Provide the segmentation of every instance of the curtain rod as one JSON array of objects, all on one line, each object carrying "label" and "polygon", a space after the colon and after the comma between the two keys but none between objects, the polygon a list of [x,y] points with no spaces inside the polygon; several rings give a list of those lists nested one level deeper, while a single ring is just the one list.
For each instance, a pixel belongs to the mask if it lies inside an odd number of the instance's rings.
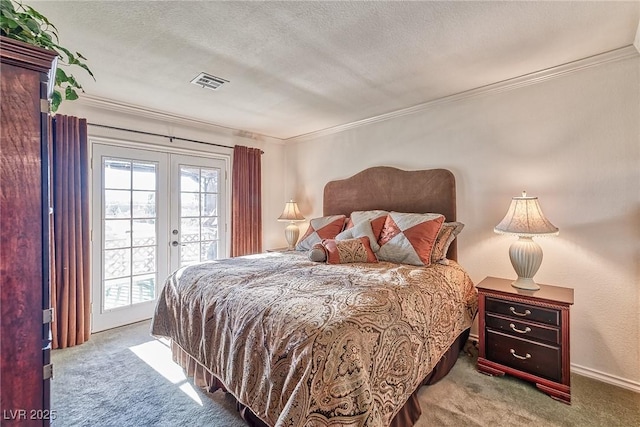
[{"label": "curtain rod", "polygon": [[[128,132],[146,135],[159,137],[168,138],[170,142],[177,140],[196,143],[225,148],[229,148],[233,149],[234,147],[221,144],[214,143],[184,138],[168,135],[159,134],[150,132],[134,130],[112,126],[105,125],[93,123],[86,123],[90,126],[100,127],[103,128]],[[261,150],[261,155],[265,152]]]}]

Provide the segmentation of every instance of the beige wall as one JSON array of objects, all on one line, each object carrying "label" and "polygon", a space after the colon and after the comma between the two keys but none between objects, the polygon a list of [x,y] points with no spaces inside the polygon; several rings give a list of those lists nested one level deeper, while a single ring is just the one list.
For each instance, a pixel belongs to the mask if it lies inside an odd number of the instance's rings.
[{"label": "beige wall", "polygon": [[467,225],[459,239],[459,259],[476,283],[488,275],[515,277],[508,256],[508,248],[514,238],[493,234],[493,228],[505,214],[511,198],[524,190],[538,197],[545,214],[561,230],[558,237],[536,239],[544,250],[544,260],[536,278],[538,282],[575,288],[575,303],[571,312],[571,359],[574,371],[640,390],[640,147],[640,59],[636,57],[577,71],[539,83],[499,93],[487,93],[452,102],[440,103],[412,114],[357,127],[337,133],[288,143],[285,152],[285,166],[291,171],[286,177],[285,193],[296,198],[307,218],[321,215],[322,190],[326,181],[347,177],[369,166],[386,165],[407,169],[443,167],[453,170],[457,180],[458,218]]}]

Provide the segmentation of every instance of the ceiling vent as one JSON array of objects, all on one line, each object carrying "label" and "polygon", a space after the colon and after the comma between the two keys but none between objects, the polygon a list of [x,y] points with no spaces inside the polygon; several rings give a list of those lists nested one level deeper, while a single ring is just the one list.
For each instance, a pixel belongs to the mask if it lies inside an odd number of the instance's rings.
[{"label": "ceiling vent", "polygon": [[216,90],[225,83],[227,83],[230,81],[202,72],[193,79],[191,83],[202,87],[207,89]]}]

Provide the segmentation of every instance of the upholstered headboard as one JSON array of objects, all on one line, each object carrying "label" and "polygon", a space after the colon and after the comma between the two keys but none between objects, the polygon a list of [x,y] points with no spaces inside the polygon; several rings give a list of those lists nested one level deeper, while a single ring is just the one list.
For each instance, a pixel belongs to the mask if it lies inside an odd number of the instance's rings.
[{"label": "upholstered headboard", "polygon": [[[323,201],[323,215],[331,215],[342,214],[349,216],[351,212],[356,211],[379,209],[390,211],[420,213],[440,213],[444,215],[447,222],[456,221],[456,196],[455,177],[449,170],[441,169],[406,171],[391,167],[380,166],[367,169],[360,172],[349,178],[329,182],[325,185]],[[451,259],[457,260],[457,239],[451,244],[447,256]]]}]

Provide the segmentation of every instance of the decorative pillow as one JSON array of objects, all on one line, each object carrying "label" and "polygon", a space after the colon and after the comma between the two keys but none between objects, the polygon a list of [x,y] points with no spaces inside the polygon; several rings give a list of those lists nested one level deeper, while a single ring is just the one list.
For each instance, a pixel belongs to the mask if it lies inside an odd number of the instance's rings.
[{"label": "decorative pillow", "polygon": [[377,263],[378,261],[371,248],[369,239],[367,236],[358,238],[342,240],[328,239],[323,240],[322,244],[326,250],[327,254],[327,263],[332,264],[355,263]]},{"label": "decorative pillow", "polygon": [[377,252],[380,248],[377,242],[378,236],[374,234],[371,221],[366,220],[366,221],[358,223],[350,228],[345,230],[338,234],[335,238],[337,240],[343,240],[356,238],[361,237],[368,237],[371,247],[374,252]]},{"label": "decorative pillow", "polygon": [[464,224],[460,222],[444,222],[433,247],[431,260],[435,263],[436,262],[447,263],[446,255],[452,242],[464,227]]},{"label": "decorative pillow", "polygon": [[343,230],[345,219],[345,215],[333,215],[311,219],[307,230],[296,246],[296,250],[310,250],[315,243],[320,243],[325,239],[332,239]]},{"label": "decorative pillow", "polygon": [[323,245],[320,243],[318,243],[314,245],[313,246],[309,252],[308,255],[309,260],[313,261],[314,262],[325,262],[327,258],[327,254],[325,249]]},{"label": "decorative pillow", "polygon": [[379,260],[422,266],[431,264],[431,257],[434,244],[444,221],[444,215],[431,213],[423,214],[390,212],[386,219],[383,231],[379,240],[380,248],[378,255]]},{"label": "decorative pillow", "polygon": [[382,210],[371,210],[367,211],[356,211],[352,212],[348,220],[346,225],[345,230],[349,229],[362,222],[370,221],[374,236],[376,241],[378,240],[382,231],[386,218],[388,211]]}]

